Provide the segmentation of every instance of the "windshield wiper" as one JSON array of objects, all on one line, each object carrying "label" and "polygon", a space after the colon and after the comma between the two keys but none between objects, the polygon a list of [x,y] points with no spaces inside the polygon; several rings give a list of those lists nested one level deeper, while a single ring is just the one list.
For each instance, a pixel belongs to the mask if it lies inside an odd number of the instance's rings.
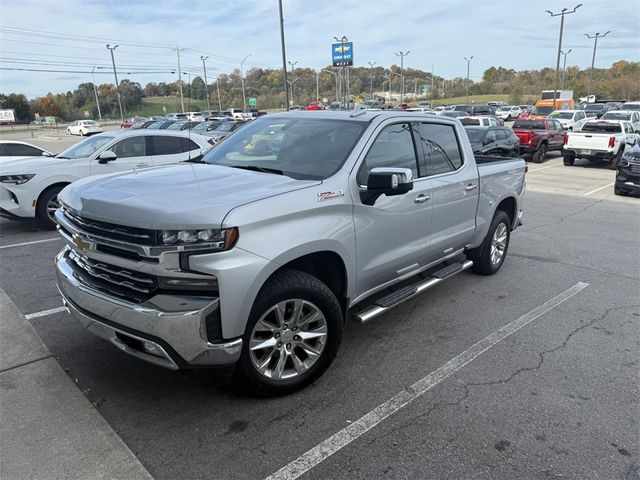
[{"label": "windshield wiper", "polygon": [[225,165],[230,167],[266,173],[272,173],[274,174],[288,176],[281,170],[253,165]]},{"label": "windshield wiper", "polygon": [[63,156],[59,155],[55,156],[55,158],[64,159],[70,159],[70,157]]}]

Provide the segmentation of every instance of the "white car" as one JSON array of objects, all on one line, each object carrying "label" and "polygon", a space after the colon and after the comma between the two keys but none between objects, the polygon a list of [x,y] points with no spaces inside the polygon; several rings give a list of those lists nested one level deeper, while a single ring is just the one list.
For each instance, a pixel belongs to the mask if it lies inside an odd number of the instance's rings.
[{"label": "white car", "polygon": [[187,112],[187,120],[192,121],[197,121],[201,122],[206,120],[202,112]]},{"label": "white car", "polygon": [[0,143],[0,162],[36,157],[46,156],[50,158],[53,154],[41,148],[22,141],[2,140]]},{"label": "white car", "polygon": [[70,135],[77,135],[86,136],[91,134],[102,133],[103,131],[100,124],[92,120],[79,120],[71,123],[67,128],[67,133]]},{"label": "white car", "polygon": [[37,218],[46,226],[54,229],[53,215],[58,206],[57,195],[67,185],[77,180],[94,175],[134,170],[140,168],[176,163],[196,158],[209,150],[215,143],[206,137],[192,133],[161,130],[150,131],[142,129],[103,133],[88,138],[72,146],[58,155],[47,159],[36,158],[3,162],[0,166],[0,215],[9,218]]},{"label": "white car", "polygon": [[606,120],[627,121],[632,124],[633,128],[636,133],[640,133],[640,111],[624,110],[613,110],[605,113],[601,118],[601,120]]},{"label": "white car", "polygon": [[522,109],[518,106],[500,106],[496,112],[496,116],[506,121],[510,121],[517,118],[522,113]]},{"label": "white car", "polygon": [[556,110],[549,114],[549,118],[556,120],[561,124],[564,130],[579,131],[586,122],[587,122],[588,118],[584,110]]},{"label": "white car", "polygon": [[462,116],[457,118],[463,125],[468,126],[483,126],[496,127],[501,126],[495,117],[489,116],[480,116]]}]

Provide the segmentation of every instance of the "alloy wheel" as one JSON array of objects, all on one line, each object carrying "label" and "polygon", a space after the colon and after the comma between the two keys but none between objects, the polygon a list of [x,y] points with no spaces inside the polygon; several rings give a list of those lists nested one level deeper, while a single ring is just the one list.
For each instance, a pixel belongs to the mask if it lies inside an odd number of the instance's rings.
[{"label": "alloy wheel", "polygon": [[497,265],[501,262],[504,256],[507,245],[507,241],[508,235],[507,227],[504,223],[500,223],[497,227],[494,233],[492,238],[490,255],[492,264]]}]

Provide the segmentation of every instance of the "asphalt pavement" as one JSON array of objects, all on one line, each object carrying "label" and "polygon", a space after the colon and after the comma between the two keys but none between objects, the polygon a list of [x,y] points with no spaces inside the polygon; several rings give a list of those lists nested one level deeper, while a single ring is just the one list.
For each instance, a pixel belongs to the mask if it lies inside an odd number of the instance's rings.
[{"label": "asphalt pavement", "polygon": [[[45,313],[62,306],[55,286],[52,258],[62,245],[52,232],[43,231],[34,223],[0,221],[0,286],[25,315],[81,392],[156,479],[235,479],[264,478],[310,478],[551,479],[637,479],[640,474],[639,403],[640,327],[640,199],[612,196],[612,172],[605,169],[556,166],[553,158],[543,164],[529,164],[524,226],[514,232],[505,264],[499,273],[488,278],[465,272],[364,326],[347,321],[341,350],[329,371],[309,388],[288,397],[264,400],[242,396],[229,387],[227,379],[202,371],[194,373],[173,372],[142,363],[83,331],[65,312]],[[520,323],[520,327],[475,356],[475,346]],[[570,183],[563,191],[559,175]]]}]

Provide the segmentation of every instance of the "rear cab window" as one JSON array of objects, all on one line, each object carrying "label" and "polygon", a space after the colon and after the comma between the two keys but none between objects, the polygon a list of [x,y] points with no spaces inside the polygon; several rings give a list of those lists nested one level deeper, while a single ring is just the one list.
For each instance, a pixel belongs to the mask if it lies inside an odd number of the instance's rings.
[{"label": "rear cab window", "polygon": [[418,153],[422,156],[423,162],[426,166],[426,176],[431,176],[448,173],[455,171],[462,167],[463,163],[460,146],[455,128],[451,125],[447,125],[428,123],[419,123],[414,125],[418,149]]},{"label": "rear cab window", "polygon": [[611,123],[606,123],[587,123],[583,126],[581,130],[582,132],[605,133],[621,133],[622,129],[621,124]]}]

